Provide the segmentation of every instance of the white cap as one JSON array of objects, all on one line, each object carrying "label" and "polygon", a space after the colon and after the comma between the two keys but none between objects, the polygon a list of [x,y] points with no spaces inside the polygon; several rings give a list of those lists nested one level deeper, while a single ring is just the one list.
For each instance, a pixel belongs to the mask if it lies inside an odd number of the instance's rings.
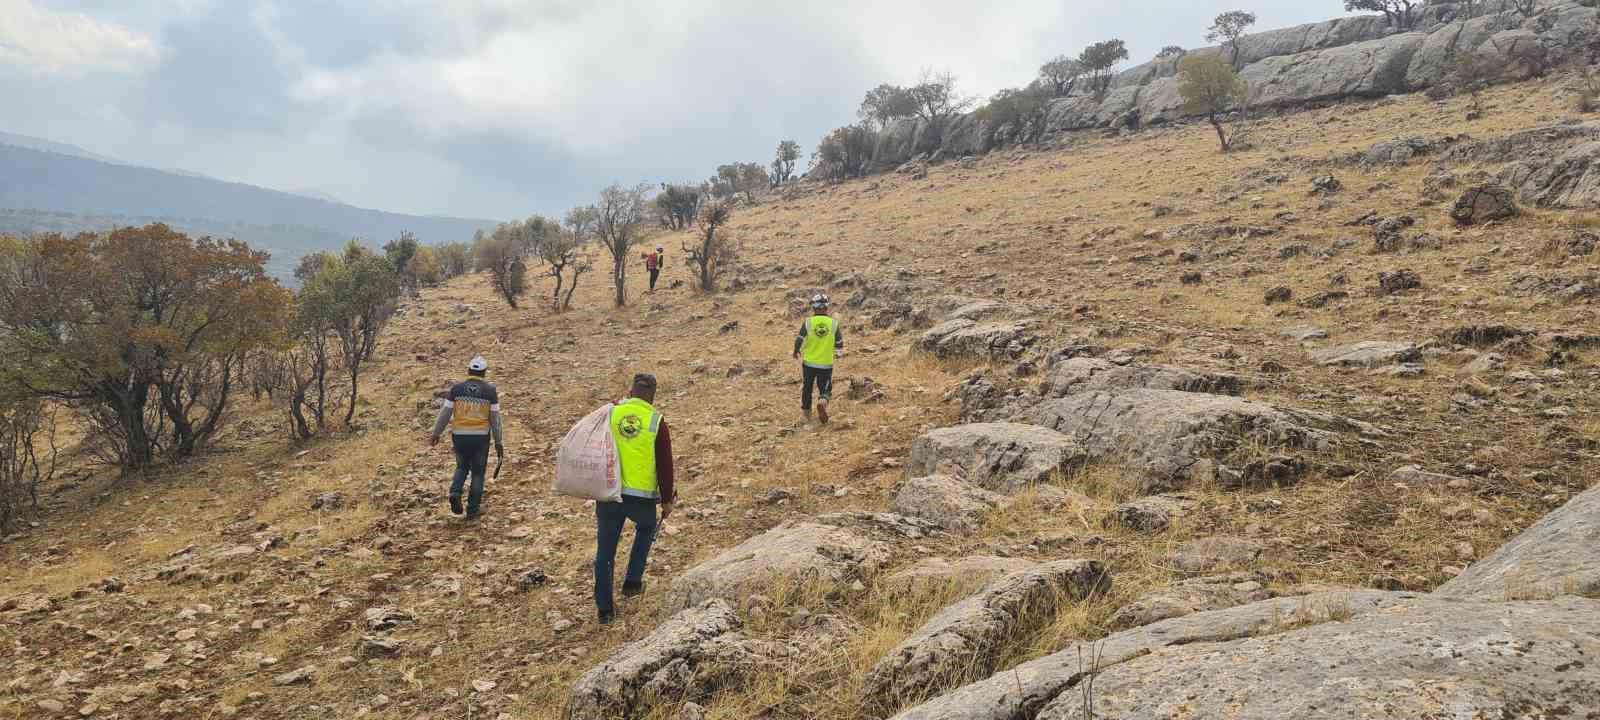
[{"label": "white cap", "polygon": [[486,359],[480,355],[473,358],[469,363],[468,369],[473,372],[485,372],[488,368],[488,363]]}]

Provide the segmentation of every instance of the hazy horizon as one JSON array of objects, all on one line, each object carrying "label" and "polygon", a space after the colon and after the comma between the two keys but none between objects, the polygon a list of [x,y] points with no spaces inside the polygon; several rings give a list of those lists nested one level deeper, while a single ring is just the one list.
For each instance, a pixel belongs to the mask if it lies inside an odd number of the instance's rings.
[{"label": "hazy horizon", "polygon": [[1121,7],[1070,8],[1066,3],[1029,0],[976,10],[961,2],[880,2],[856,8],[845,2],[753,7],[705,2],[642,3],[508,2],[504,0],[332,2],[317,5],[248,0],[0,0],[0,94],[28,99],[0,118],[0,130],[67,143],[119,160],[289,191],[313,187],[353,205],[404,213],[504,219],[565,210],[611,183],[703,180],[722,162],[769,160],[779,140],[794,139],[809,153],[824,132],[852,121],[863,92],[882,82],[910,84],[924,67],[954,72],[964,93],[982,96],[1030,81],[1042,61],[1108,37],[1124,38],[1136,64],[1166,45],[1200,46],[1212,16],[1235,7],[1258,14],[1257,31],[1343,15],[1341,3],[1149,1]]}]

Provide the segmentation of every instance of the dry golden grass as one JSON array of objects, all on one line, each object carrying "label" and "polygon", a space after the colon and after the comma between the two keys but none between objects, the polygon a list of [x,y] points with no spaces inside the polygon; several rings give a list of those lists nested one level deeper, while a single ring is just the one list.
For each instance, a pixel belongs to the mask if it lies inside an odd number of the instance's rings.
[{"label": "dry golden grass", "polygon": [[[833,427],[801,424],[787,292],[823,284],[826,272],[890,279],[904,269],[922,295],[958,294],[1009,301],[1037,320],[1044,346],[1066,336],[1145,353],[1145,359],[1241,374],[1253,399],[1345,415],[1381,425],[1387,436],[1308,455],[1315,468],[1295,486],[1241,490],[1188,488],[1199,507],[1159,536],[1100,526],[1107,509],[1138,494],[1133,474],[1107,462],[1056,480],[1090,502],[1056,511],[1027,491],[970,537],[928,538],[898,549],[896,568],[926,556],[1007,555],[1031,559],[1092,558],[1112,568],[1112,589],[1025,627],[993,654],[1002,668],[1108,634],[1118,607],[1179,577],[1165,559],[1181,542],[1218,533],[1250,537],[1268,546],[1259,568],[1279,592],[1303,584],[1430,589],[1587,485],[1600,441],[1600,416],[1591,407],[1596,350],[1579,350],[1564,367],[1569,380],[1533,388],[1498,375],[1458,376],[1464,357],[1429,358],[1427,375],[1411,380],[1312,365],[1280,328],[1308,324],[1327,328],[1335,341],[1432,338],[1454,326],[1494,321],[1547,329],[1588,328],[1592,306],[1510,294],[1516,275],[1592,271],[1592,260],[1548,256],[1547,243],[1600,222],[1596,214],[1533,211],[1505,225],[1460,230],[1417,198],[1431,162],[1368,172],[1328,161],[1399,135],[1496,135],[1562,119],[1551,83],[1537,82],[1486,92],[1487,117],[1466,123],[1460,100],[1436,105],[1419,96],[1327,108],[1259,122],[1251,131],[1254,149],[1220,156],[1205,126],[1156,129],[1133,137],[1075,137],[1067,149],[992,153],[971,170],[946,164],[919,182],[891,173],[741,210],[733,224],[755,266],[785,265],[781,275],[750,270],[751,290],[707,298],[683,288],[632,296],[629,309],[612,310],[602,274],[585,276],[573,312],[503,308],[474,276],[429,290],[388,328],[357,416],[362,429],[295,448],[284,442],[280,414],[261,404],[240,408],[257,430],[223,438],[224,451],[148,480],[118,480],[102,471],[51,497],[43,528],[0,547],[0,599],[35,592],[59,599],[74,626],[128,628],[132,654],[37,620],[0,625],[19,653],[0,659],[0,670],[22,680],[0,695],[0,717],[32,717],[34,699],[55,693],[78,702],[89,688],[51,688],[61,669],[95,668],[87,685],[187,682],[186,690],[115,705],[125,717],[154,717],[171,700],[179,717],[216,717],[225,705],[262,720],[316,716],[395,718],[560,718],[572,681],[624,643],[643,637],[665,616],[659,593],[678,572],[778,523],[816,513],[886,508],[914,437],[956,419],[959,408],[941,398],[976,366],[908,352],[916,334],[871,329],[864,315],[840,308],[850,350],[836,377]],[[576,418],[623,391],[632,372],[656,372],[679,459],[682,504],[652,556],[647,597],[626,603],[615,626],[594,626],[589,595],[594,519],[582,503],[549,495],[552,448]],[[859,701],[864,673],[942,607],[977,589],[975,579],[911,594],[777,583],[746,632],[781,641],[794,608],[838,615],[864,628],[844,642],[702,701],[716,718],[875,718]],[[508,414],[509,455],[480,527],[464,527],[442,510],[450,451],[423,446],[432,396],[476,352],[489,356]],[[173,552],[194,545],[200,555],[278,537],[285,543],[233,563],[243,579],[172,584],[153,576]],[[1444,249],[1377,255],[1368,230],[1344,225],[1369,211],[1411,215]],[[403,607],[419,619],[392,634],[405,642],[401,657],[338,665],[359,647],[366,607]],[[1467,488],[1396,486],[1387,472],[1409,462],[1468,478]],[[1262,303],[1263,290],[1281,283],[1297,297],[1340,288],[1351,297],[1319,309]],[[1376,273],[1399,266],[1418,271],[1426,287],[1395,298],[1372,294]],[[1204,285],[1180,286],[1176,253],[1192,247],[1236,253],[1201,265]],[[1272,237],[1196,240],[1185,227],[1210,225],[1282,228]],[[190,666],[170,633],[188,623],[219,632]],[[887,389],[881,403],[847,400],[849,380],[868,376]],[[1331,257],[1279,258],[1285,244],[1327,249],[1345,237],[1359,242]],[[1513,368],[1542,372],[1547,347],[1506,349]],[[1347,188],[1326,202],[1307,194],[1311,176],[1332,172]],[[273,675],[316,664],[320,677],[309,686],[272,687]],[[111,574],[130,582],[124,594],[69,597]],[[155,650],[178,652],[166,671],[143,672],[138,658]],[[310,500],[327,491],[345,495],[346,509],[311,513]],[[1546,397],[1575,411],[1563,420],[1539,416]],[[515,576],[537,568],[550,580],[521,591]],[[1238,457],[1267,457],[1281,448],[1247,445]],[[278,658],[269,668],[236,659],[254,652]],[[204,602],[215,617],[173,620]],[[1462,407],[1458,395],[1492,399],[1484,408]],[[782,505],[764,501],[778,487],[795,495]],[[665,282],[687,276],[669,263]],[[1488,272],[1466,271],[1481,256]],[[449,324],[467,318],[470,336]]]}]

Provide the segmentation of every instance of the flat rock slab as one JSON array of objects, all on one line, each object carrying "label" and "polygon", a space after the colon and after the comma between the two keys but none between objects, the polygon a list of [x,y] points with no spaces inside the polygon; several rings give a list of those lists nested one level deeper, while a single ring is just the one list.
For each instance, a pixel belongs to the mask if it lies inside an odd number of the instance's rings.
[{"label": "flat rock slab", "polygon": [[1310,326],[1298,326],[1283,330],[1279,333],[1285,337],[1303,342],[1311,340],[1324,339],[1329,337],[1328,332],[1322,328]]},{"label": "flat rock slab", "polygon": [[1030,559],[987,556],[968,556],[952,559],[933,557],[919,561],[910,567],[887,576],[883,581],[884,587],[892,592],[913,593],[933,592],[942,586],[957,583],[985,584],[997,577],[1033,567],[1039,563]]},{"label": "flat rock slab", "polygon": [[[1352,591],[1273,599],[1237,607],[1183,616],[1112,634],[1099,642],[1072,645],[1057,653],[1010,668],[1003,668],[988,678],[954,690],[893,716],[895,720],[1011,720],[1034,717],[1049,703],[1070,693],[1081,679],[1089,658],[1099,656],[1102,669],[1149,654],[1164,647],[1228,642],[1323,622],[1331,616],[1354,620],[1388,608],[1427,601],[1424,595],[1375,591]],[[1192,718],[1232,716],[1195,714]],[[1116,718],[1121,716],[1108,714],[1101,717]]]},{"label": "flat rock slab", "polygon": [[1139,476],[1144,493],[1152,493],[1181,488],[1189,483],[1215,480],[1217,463],[1227,462],[1229,453],[1244,445],[1324,451],[1337,443],[1338,431],[1357,429],[1356,425],[1328,415],[1286,409],[1241,398],[1166,390],[1137,389],[1117,392],[1089,392],[1044,402],[1018,419],[1062,433],[1084,449],[1092,462],[1115,462]]},{"label": "flat rock slab", "polygon": [[887,543],[869,539],[853,530],[809,522],[782,525],[752,538],[685,572],[672,582],[663,604],[673,611],[690,608],[714,598],[735,599],[757,590],[763,584],[781,578],[794,578],[811,583],[837,583],[848,580],[870,578],[886,561],[890,553]]},{"label": "flat rock slab", "polygon": [[927,331],[919,341],[918,347],[940,358],[979,360],[1013,360],[1018,358],[1037,340],[1026,323],[978,323],[968,319],[958,319],[947,321]]},{"label": "flat rock slab", "polygon": [[949,313],[945,319],[949,320],[964,319],[977,320],[1001,313],[1006,309],[1004,305],[997,302],[986,300],[977,300],[960,305]]},{"label": "flat rock slab", "polygon": [[1189,579],[1147,593],[1118,609],[1111,619],[1112,626],[1121,628],[1138,627],[1164,620],[1207,611],[1229,608],[1273,598],[1275,594],[1269,589],[1267,576],[1256,572],[1238,572],[1221,575]]},{"label": "flat rock slab", "polygon": [[[1095,678],[1093,718],[1152,720],[1182,717],[1248,720],[1382,718],[1526,718],[1593,717],[1600,712],[1600,683],[1591,664],[1600,652],[1600,601],[1571,598],[1553,602],[1497,603],[1420,602],[1396,606],[1344,622],[1333,622],[1268,636],[1164,648],[1102,669]],[[1041,709],[1036,720],[1089,720],[1079,694],[1064,691]]]},{"label": "flat rock slab", "polygon": [[1185,573],[1207,573],[1222,569],[1243,569],[1255,563],[1266,547],[1258,541],[1230,536],[1210,536],[1183,543],[1166,557],[1166,562],[1169,567]]},{"label": "flat rock slab", "polygon": [[1047,398],[1060,398],[1084,392],[1143,388],[1226,395],[1238,395],[1241,391],[1241,380],[1235,375],[1194,371],[1174,366],[1154,364],[1125,366],[1094,358],[1071,358],[1057,363],[1050,369],[1041,385],[1041,393]]},{"label": "flat rock slab", "polygon": [[986,515],[1003,504],[1005,497],[962,480],[948,476],[937,475],[909,480],[901,483],[891,505],[892,512],[931,521],[950,533],[971,534],[980,528]]},{"label": "flat rock slab", "polygon": [[1012,423],[977,423],[936,429],[913,441],[908,464],[908,474],[912,477],[944,475],[960,478],[987,490],[1008,493],[1048,481],[1057,474],[1074,470],[1082,464],[1085,454],[1080,445],[1064,435],[1038,426]]},{"label": "flat rock slab", "polygon": [[1600,486],[1575,497],[1562,507],[1547,515],[1531,527],[1438,588],[1434,593],[1443,597],[1480,600],[1550,597],[1566,593],[1600,598]]},{"label": "flat rock slab", "polygon": [[917,700],[967,678],[986,676],[992,670],[998,648],[1040,617],[1053,616],[1059,602],[1070,599],[1083,599],[1110,586],[1102,564],[1088,560],[1066,560],[1048,563],[1000,577],[969,598],[945,608],[884,657],[868,674],[863,692],[867,700],[883,707],[895,707],[907,700]]},{"label": "flat rock slab", "polygon": [[712,600],[674,615],[647,636],[623,646],[608,659],[587,672],[572,686],[567,720],[594,720],[642,715],[652,705],[698,696],[714,688],[732,673],[746,669],[771,655],[781,655],[777,645],[749,639],[738,632],[741,623],[731,604],[722,600]]},{"label": "flat rock slab", "polygon": [[1418,361],[1422,358],[1420,350],[1414,343],[1377,341],[1364,341],[1351,344],[1338,346],[1312,351],[1309,356],[1313,362],[1323,366],[1362,367],[1370,368]]}]

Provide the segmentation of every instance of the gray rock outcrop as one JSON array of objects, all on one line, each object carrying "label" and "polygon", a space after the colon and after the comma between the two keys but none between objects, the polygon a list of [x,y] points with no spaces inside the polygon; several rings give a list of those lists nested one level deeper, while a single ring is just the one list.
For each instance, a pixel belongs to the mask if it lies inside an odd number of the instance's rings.
[{"label": "gray rock outcrop", "polygon": [[1500,600],[1522,598],[1546,598],[1568,593],[1600,599],[1600,486],[1577,496],[1495,551],[1437,589],[1435,594],[1450,598],[1481,600]]},{"label": "gray rock outcrop", "polygon": [[1071,358],[1057,363],[1051,368],[1041,385],[1041,391],[1046,398],[1057,398],[1088,391],[1144,388],[1227,395],[1238,395],[1241,391],[1241,383],[1237,376],[1227,374],[1198,372],[1167,365],[1119,365],[1097,358]]},{"label": "gray rock outcrop", "polygon": [[993,671],[996,651],[1030,623],[1052,615],[1062,600],[1085,598],[1108,587],[1109,581],[1100,562],[1085,560],[1066,560],[1048,563],[999,578],[969,598],[943,609],[878,662],[867,676],[863,692],[867,699],[891,708],[908,699],[918,699],[968,679],[985,676]]},{"label": "gray rock outcrop", "polygon": [[1083,449],[1069,437],[1038,426],[1010,423],[979,423],[936,429],[913,441],[908,464],[908,476],[918,477],[944,474],[959,478],[991,491],[1011,493],[1035,484],[1046,482],[1059,473],[1069,472],[1081,465],[1085,457]]},{"label": "gray rock outcrop", "polygon": [[1207,573],[1222,569],[1245,568],[1254,563],[1264,551],[1265,546],[1258,541],[1230,536],[1209,536],[1186,542],[1171,552],[1166,559],[1166,564],[1173,569],[1187,573]]},{"label": "gray rock outcrop", "polygon": [[901,483],[891,504],[891,510],[896,513],[929,520],[948,532],[966,534],[977,531],[982,525],[984,517],[1003,503],[1005,497],[957,478],[936,475],[911,479]]},{"label": "gray rock outcrop", "polygon": [[838,583],[873,576],[888,558],[890,548],[884,543],[866,538],[849,529],[807,522],[782,525],[752,538],[681,574],[672,582],[663,603],[669,609],[682,610],[716,598],[737,598],[760,589],[761,584],[785,577],[813,583]]},{"label": "gray rock outcrop", "polygon": [[1229,608],[1273,598],[1275,594],[1269,589],[1267,577],[1256,572],[1237,572],[1224,575],[1201,577],[1182,581],[1147,593],[1118,609],[1111,619],[1112,626],[1119,628],[1139,627],[1163,620],[1209,611]]},{"label": "gray rock outcrop", "polygon": [[1093,462],[1116,462],[1141,477],[1142,491],[1148,494],[1179,488],[1192,481],[1207,481],[1216,478],[1217,464],[1237,448],[1249,442],[1271,447],[1323,450],[1335,445],[1339,431],[1356,429],[1355,425],[1327,415],[1289,410],[1241,398],[1166,390],[1137,389],[1124,391],[1083,393],[1045,402],[1019,419],[1059,432],[1077,443]]},{"label": "gray rock outcrop", "polygon": [[1310,359],[1318,365],[1329,366],[1376,367],[1406,362],[1413,362],[1421,358],[1421,351],[1414,343],[1381,341],[1363,341],[1355,343],[1316,350],[1310,353]]},{"label": "gray rock outcrop", "polygon": [[[1062,651],[999,672],[986,679],[958,688],[893,716],[895,720],[1011,720],[1034,717],[1051,702],[1068,695],[1083,678],[1092,658],[1098,657],[1101,671],[1169,647],[1215,646],[1339,617],[1347,623],[1389,609],[1426,601],[1423,595],[1374,591],[1351,591],[1272,599],[1238,607],[1183,616],[1113,634],[1101,641],[1070,646]],[[1445,605],[1435,601],[1430,607]]]},{"label": "gray rock outcrop", "polygon": [[990,556],[966,556],[949,560],[941,557],[926,558],[905,569],[889,575],[883,579],[883,586],[892,592],[913,593],[926,593],[935,591],[941,586],[957,583],[972,583],[982,585],[997,577],[1033,567],[1037,562],[1022,558],[1009,558]]},{"label": "gray rock outcrop", "polygon": [[1013,360],[1018,358],[1037,340],[1025,323],[978,323],[969,319],[962,318],[944,322],[927,331],[919,341],[918,348],[940,358],[978,360]]}]

